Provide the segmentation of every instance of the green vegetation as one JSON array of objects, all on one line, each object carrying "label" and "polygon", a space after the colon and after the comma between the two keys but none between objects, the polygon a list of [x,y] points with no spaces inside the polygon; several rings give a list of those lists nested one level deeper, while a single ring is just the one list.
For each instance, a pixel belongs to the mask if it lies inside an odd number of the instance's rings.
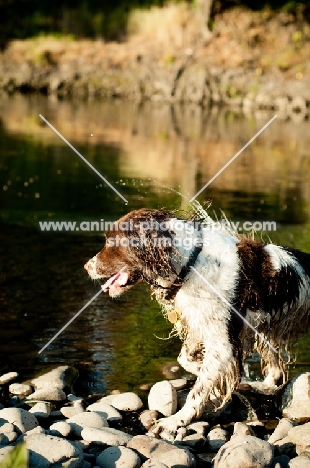
[{"label": "green vegetation", "polygon": [[0,29],[0,38],[3,41],[13,38],[23,38],[35,36],[41,33],[51,33],[72,34],[78,37],[103,37],[109,39],[121,39],[126,30],[128,14],[132,8],[140,7],[147,7],[153,5],[163,6],[163,0],[133,0],[129,2],[125,0],[115,0],[112,2],[108,0],[90,0],[86,2],[85,0],[55,0],[52,2],[43,2],[39,0],[12,0],[8,2],[5,0],[0,0],[0,17],[8,20],[1,22]]},{"label": "green vegetation", "polygon": [[[0,23],[0,45],[4,46],[7,40],[14,38],[21,39],[38,35],[42,33],[63,35],[72,34],[77,37],[103,38],[107,40],[122,40],[126,37],[128,17],[131,11],[137,8],[148,8],[152,6],[162,6],[170,2],[166,0],[116,0],[112,2],[108,0],[55,0],[51,2],[43,2],[39,0],[0,0],[0,17],[7,20]],[[208,24],[212,24],[214,14],[237,5],[241,5],[254,10],[261,10],[267,7],[276,10],[281,9],[294,15],[298,19],[302,16],[310,16],[309,5],[307,1],[294,1],[272,0],[263,2],[248,0],[239,1],[235,0],[213,0],[211,18]],[[197,7],[197,0],[187,0],[187,3],[192,3],[193,7]],[[175,0],[175,4],[181,0]]]},{"label": "green vegetation", "polygon": [[23,442],[22,444],[17,445],[3,460],[0,464],[0,468],[27,468],[28,464],[28,455],[27,451],[26,446]]}]

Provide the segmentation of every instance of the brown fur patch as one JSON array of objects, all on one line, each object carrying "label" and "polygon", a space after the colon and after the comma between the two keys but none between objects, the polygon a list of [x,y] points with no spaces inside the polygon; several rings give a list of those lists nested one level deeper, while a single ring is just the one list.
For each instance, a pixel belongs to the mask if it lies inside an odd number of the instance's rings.
[{"label": "brown fur patch", "polygon": [[265,244],[259,241],[243,237],[238,244],[238,251],[240,262],[240,277],[236,293],[238,299],[235,305],[240,312],[245,315],[247,309],[254,311],[263,311],[274,316],[279,312],[281,313],[285,307],[290,308],[298,301],[300,288],[300,280],[296,272],[292,267],[288,265],[279,271],[275,271],[268,254],[264,248]]}]

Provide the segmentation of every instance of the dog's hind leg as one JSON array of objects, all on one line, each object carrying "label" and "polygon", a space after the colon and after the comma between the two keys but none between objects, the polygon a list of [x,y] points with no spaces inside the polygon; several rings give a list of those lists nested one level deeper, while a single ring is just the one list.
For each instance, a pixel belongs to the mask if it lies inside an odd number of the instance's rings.
[{"label": "dog's hind leg", "polygon": [[264,377],[263,385],[267,390],[267,388],[274,389],[281,379],[285,382],[285,376],[284,363],[280,352],[275,353],[272,349],[265,345],[264,345],[262,349],[259,351],[261,355],[262,361],[262,370]]},{"label": "dog's hind leg", "polygon": [[[277,387],[277,385],[285,382],[286,380],[285,364],[281,354],[280,349],[276,354],[265,342],[260,342],[258,346],[257,345],[257,350],[261,357],[261,364],[262,372],[264,376],[264,380],[261,382],[255,382],[251,383],[257,390],[266,391],[274,391]],[[278,348],[277,343],[273,340],[269,340],[273,347]]]}]

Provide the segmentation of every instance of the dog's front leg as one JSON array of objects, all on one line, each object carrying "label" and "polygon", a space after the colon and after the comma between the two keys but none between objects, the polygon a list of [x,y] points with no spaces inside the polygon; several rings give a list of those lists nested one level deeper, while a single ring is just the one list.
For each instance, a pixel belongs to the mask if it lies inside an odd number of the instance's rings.
[{"label": "dog's front leg", "polygon": [[203,345],[196,344],[194,347],[192,343],[186,341],[183,345],[180,353],[177,359],[180,365],[188,372],[193,374],[197,376],[199,375],[203,359]]},{"label": "dog's front leg", "polygon": [[220,401],[219,407],[221,407],[230,397],[240,380],[240,364],[229,342],[223,343],[219,346],[216,344],[205,346],[204,352],[204,356],[197,379],[187,398],[184,406],[176,413],[170,417],[159,420],[152,431],[153,433],[167,432],[175,434],[178,428],[187,425],[194,419],[198,418],[202,413],[206,405],[210,398],[210,394],[214,392],[216,396]]}]

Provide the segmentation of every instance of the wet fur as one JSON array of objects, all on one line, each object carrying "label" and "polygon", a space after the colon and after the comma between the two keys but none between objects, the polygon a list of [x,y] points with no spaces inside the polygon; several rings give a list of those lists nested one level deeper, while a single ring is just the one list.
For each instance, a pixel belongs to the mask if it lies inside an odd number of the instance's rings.
[{"label": "wet fur", "polygon": [[[107,244],[85,267],[93,278],[109,277],[124,266],[130,274],[128,283],[113,295],[121,294],[139,281],[148,282],[159,302],[166,311],[177,309],[180,319],[179,334],[183,344],[178,360],[186,370],[197,375],[197,379],[187,398],[184,407],[173,416],[160,420],[157,425],[157,431],[165,430],[173,432],[201,415],[207,403],[215,396],[219,407],[227,401],[240,382],[242,370],[242,359],[245,354],[257,351],[261,354],[263,371],[265,379],[261,387],[272,389],[280,381],[286,378],[284,361],[282,355],[283,347],[289,347],[309,326],[309,309],[310,255],[299,251],[232,235],[229,231],[213,231],[211,219],[207,220],[207,229],[196,229],[193,233],[181,234],[175,228],[177,219],[173,213],[166,211],[142,209],[129,213],[117,222],[133,220],[140,227],[126,231],[114,229],[106,233]],[[178,236],[200,236],[204,240],[209,240],[196,253],[193,264],[195,269],[205,280],[201,279],[194,270],[188,267],[191,257],[182,247],[176,248],[170,244],[154,247],[154,237],[171,241]],[[121,237],[140,238],[141,244],[135,247],[109,247],[109,238],[115,236],[117,232]],[[230,305],[236,308],[279,352],[274,353],[233,311]],[[170,222],[168,231],[141,229],[142,221]],[[217,295],[208,286],[208,282],[217,290]],[[229,306],[220,297],[225,298]]]}]

